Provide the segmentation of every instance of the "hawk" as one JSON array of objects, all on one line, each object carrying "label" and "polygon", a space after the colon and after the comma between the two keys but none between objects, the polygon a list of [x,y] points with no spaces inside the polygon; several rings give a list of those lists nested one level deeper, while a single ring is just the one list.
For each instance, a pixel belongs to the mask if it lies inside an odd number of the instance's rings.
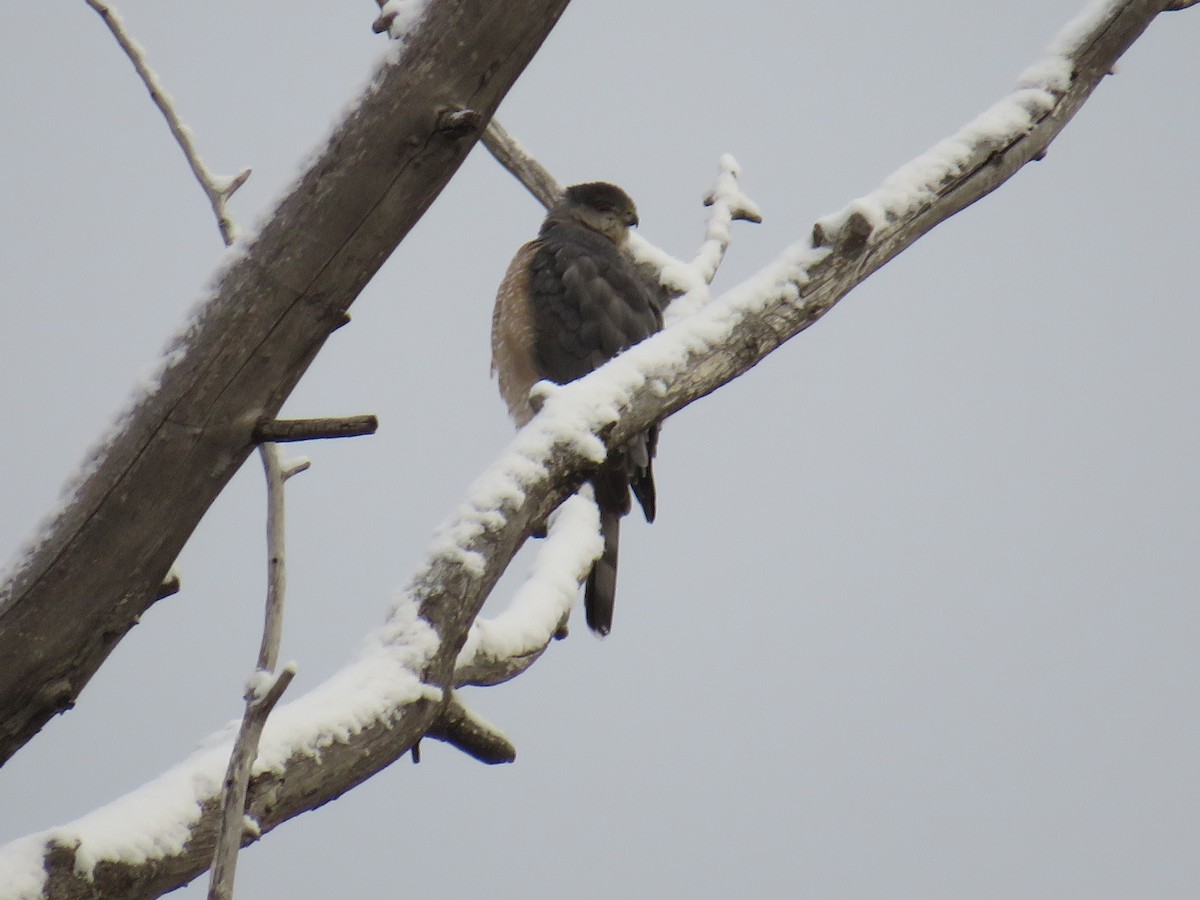
[{"label": "hawk", "polygon": [[[522,246],[514,257],[499,288],[492,323],[492,372],[498,376],[500,392],[518,428],[533,418],[528,392],[539,379],[564,384],[583,376],[662,328],[661,301],[623,251],[631,227],[638,224],[636,206],[624,191],[610,183],[594,182],[571,186],[549,210],[536,239]],[[591,479],[598,508],[604,549],[586,580],[585,609],[588,626],[601,637],[611,630],[617,567],[620,519],[631,510],[631,489],[649,523],[655,519],[656,499],[652,468],[659,433],[657,423],[612,451]]]}]

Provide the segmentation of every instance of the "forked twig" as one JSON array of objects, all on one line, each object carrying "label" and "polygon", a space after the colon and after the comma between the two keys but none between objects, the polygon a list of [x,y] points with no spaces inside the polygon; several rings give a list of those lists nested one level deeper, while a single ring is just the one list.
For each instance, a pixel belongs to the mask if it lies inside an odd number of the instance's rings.
[{"label": "forked twig", "polygon": [[226,209],[226,202],[245,182],[251,173],[251,168],[244,168],[235,176],[220,176],[212,174],[200,157],[190,130],[181,120],[169,95],[162,85],[157,75],[147,62],[144,49],[130,36],[121,17],[113,7],[101,0],[85,0],[102,18],[131,62],[150,94],[151,98],[166,120],[172,134],[181,148],[193,173],[210,201],[225,245],[230,246],[237,237],[237,226]]}]

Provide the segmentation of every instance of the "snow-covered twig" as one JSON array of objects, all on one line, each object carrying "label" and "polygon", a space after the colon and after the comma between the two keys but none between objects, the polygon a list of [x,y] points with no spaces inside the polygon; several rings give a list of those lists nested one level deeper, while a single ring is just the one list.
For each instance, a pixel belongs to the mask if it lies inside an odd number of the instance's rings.
[{"label": "snow-covered twig", "polygon": [[740,166],[730,154],[724,154],[719,161],[719,174],[716,182],[704,199],[704,204],[712,209],[706,228],[706,238],[692,265],[707,283],[711,283],[724,257],[732,238],[731,226],[734,221],[747,221],[761,225],[763,218],[757,204],[745,194],[740,185]]},{"label": "snow-covered twig", "polygon": [[163,87],[156,74],[146,61],[144,49],[131,37],[116,9],[101,0],[85,0],[102,18],[131,62],[150,94],[151,98],[166,120],[172,134],[181,148],[194,175],[209,199],[224,242],[229,247],[237,237],[237,228],[226,207],[226,202],[245,182],[251,174],[251,168],[244,168],[235,176],[218,176],[210,172],[200,157],[190,130],[181,120],[169,95]]},{"label": "snow-covered twig", "polygon": [[241,844],[249,780],[267,718],[296,673],[295,663],[290,663],[279,672],[275,673],[281,639],[286,582],[285,551],[284,485],[288,478],[307,469],[310,463],[304,458],[284,466],[275,443],[262,443],[259,448],[267,487],[267,529],[268,581],[263,633],[255,672],[246,688],[244,714],[223,783],[221,824],[214,852],[208,900],[228,900],[232,898],[237,859]]},{"label": "snow-covered twig", "polygon": [[735,220],[762,223],[762,216],[756,203],[745,194],[740,185],[740,167],[730,154],[720,157],[718,179],[703,200],[711,210],[706,222],[705,239],[692,262],[686,265],[672,258],[658,258],[661,252],[644,240],[631,241],[631,252],[640,262],[660,268],[659,281],[671,290],[674,298],[665,311],[665,320],[669,324],[691,315],[711,300],[710,286],[724,258],[732,239],[732,224]]},{"label": "snow-covered twig", "polygon": [[[249,810],[264,834],[283,821],[341,794],[403,754],[445,709],[444,691],[430,684],[451,684],[454,674],[453,649],[465,638],[488,592],[532,528],[576,488],[587,466],[603,460],[607,445],[616,444],[736,377],[818,319],[855,286],[943,220],[993,190],[1028,162],[1040,157],[1125,50],[1162,9],[1162,0],[1095,3],[1007,98],[838,214],[821,219],[812,236],[789,249],[758,275],[583,379],[555,390],[505,453],[474,485],[467,500],[445,527],[423,565],[359,658],[306,696],[278,708],[266,725]],[[207,864],[228,737],[222,734],[222,747],[204,749],[144,788],[74,823],[16,841],[0,851],[0,897],[37,896],[48,883],[92,892],[129,895],[128,885],[166,887],[185,883]]]}]

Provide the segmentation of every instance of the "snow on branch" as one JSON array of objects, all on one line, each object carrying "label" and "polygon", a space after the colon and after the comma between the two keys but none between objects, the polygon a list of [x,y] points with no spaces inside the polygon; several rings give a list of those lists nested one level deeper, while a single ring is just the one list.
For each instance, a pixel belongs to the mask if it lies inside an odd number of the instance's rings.
[{"label": "snow on branch", "polygon": [[677,296],[666,309],[665,317],[668,324],[686,318],[711,300],[710,286],[732,240],[732,224],[735,220],[762,223],[762,216],[757,204],[744,193],[740,184],[740,168],[733,156],[726,154],[720,158],[718,179],[703,200],[711,211],[707,219],[705,239],[692,262],[685,265],[675,260],[656,257],[656,248],[643,240],[631,241],[632,251],[644,264],[660,266],[660,283],[671,288]]},{"label": "snow on branch", "polygon": [[[573,492],[610,447],[733,379],[814,322],[861,281],[942,221],[999,186],[1026,163],[1039,158],[1124,52],[1165,5],[1164,0],[1093,3],[1041,62],[1027,70],[1016,90],[970,124],[894,174],[880,188],[817,223],[812,234],[752,278],[577,382],[546,392],[541,410],[470,489],[466,500],[439,532],[425,563],[393,605],[385,625],[369,636],[359,657],[312,692],[275,710],[265,727],[249,795],[248,812],[260,833],[337,796],[408,751],[449,706],[449,686],[496,647],[527,648],[529,640],[503,641],[480,632],[466,659],[459,655],[484,600],[528,534]],[[65,896],[73,883],[100,892],[110,885],[135,886],[143,893],[180,884],[204,869],[215,831],[216,802],[232,736],[228,730],[154,782],[68,825],[27,837],[0,849],[0,897]],[[538,621],[546,632],[553,605],[538,600],[538,615],[513,614],[518,622]],[[584,528],[576,508],[554,523],[568,532]],[[562,566],[582,565],[586,549],[576,546]]]},{"label": "snow on branch", "polygon": [[597,508],[590,495],[590,488],[586,487],[565,502],[550,518],[547,537],[540,547],[535,560],[533,573],[517,592],[508,608],[494,619],[475,621],[456,660],[454,685],[495,685],[513,678],[533,664],[554,637],[562,634],[579,586],[602,549]]},{"label": "snow on branch", "polygon": [[90,7],[100,15],[131,62],[150,94],[151,98],[166,120],[171,132],[182,150],[193,173],[209,200],[226,247],[231,245],[237,236],[237,227],[227,209],[226,202],[245,182],[251,174],[251,168],[244,168],[236,176],[219,176],[212,173],[200,157],[191,131],[181,120],[171,98],[146,60],[144,49],[132,38],[115,8],[100,0],[85,0]]}]

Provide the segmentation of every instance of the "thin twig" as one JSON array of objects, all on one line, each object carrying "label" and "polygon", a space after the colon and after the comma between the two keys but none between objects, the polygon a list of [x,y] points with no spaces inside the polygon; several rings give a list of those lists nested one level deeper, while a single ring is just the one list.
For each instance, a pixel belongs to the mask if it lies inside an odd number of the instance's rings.
[{"label": "thin twig", "polygon": [[327,439],[367,435],[375,433],[378,428],[378,418],[373,415],[357,415],[359,416],[303,419],[276,419],[266,418],[257,423],[251,438],[256,442],[292,442],[319,439]]},{"label": "thin twig", "polygon": [[255,672],[247,686],[245,711],[224,780],[220,829],[215,846],[208,900],[231,900],[238,854],[242,839],[249,779],[267,717],[295,674],[295,664],[291,663],[274,675],[281,639],[286,576],[284,558],[284,482],[291,476],[308,468],[308,460],[295,461],[285,466],[281,461],[277,446],[272,443],[262,443],[260,448],[267,488],[267,523],[268,583],[263,634]]},{"label": "thin twig", "polygon": [[170,97],[152,68],[146,62],[144,49],[130,36],[121,18],[115,9],[101,0],[85,0],[102,18],[131,62],[150,94],[151,98],[166,120],[172,134],[183,151],[188,163],[210,202],[225,245],[230,246],[237,236],[237,227],[226,208],[226,202],[241,186],[251,174],[251,168],[244,168],[235,176],[218,176],[211,173],[199,156],[190,129],[182,123]]},{"label": "thin twig", "polygon": [[[214,855],[208,896],[209,900],[231,900],[238,854],[246,825],[245,806],[250,776],[262,733],[268,716],[296,674],[296,664],[290,663],[275,676],[259,671],[246,686],[246,708],[224,780],[222,818]],[[250,833],[258,837],[258,828],[250,822]]]},{"label": "thin twig", "polygon": [[284,550],[285,545],[284,484],[286,478],[277,447],[269,442],[259,446],[267,485],[267,519],[268,581],[263,633],[257,664],[258,671],[272,672],[275,668],[281,639],[286,577]]}]

